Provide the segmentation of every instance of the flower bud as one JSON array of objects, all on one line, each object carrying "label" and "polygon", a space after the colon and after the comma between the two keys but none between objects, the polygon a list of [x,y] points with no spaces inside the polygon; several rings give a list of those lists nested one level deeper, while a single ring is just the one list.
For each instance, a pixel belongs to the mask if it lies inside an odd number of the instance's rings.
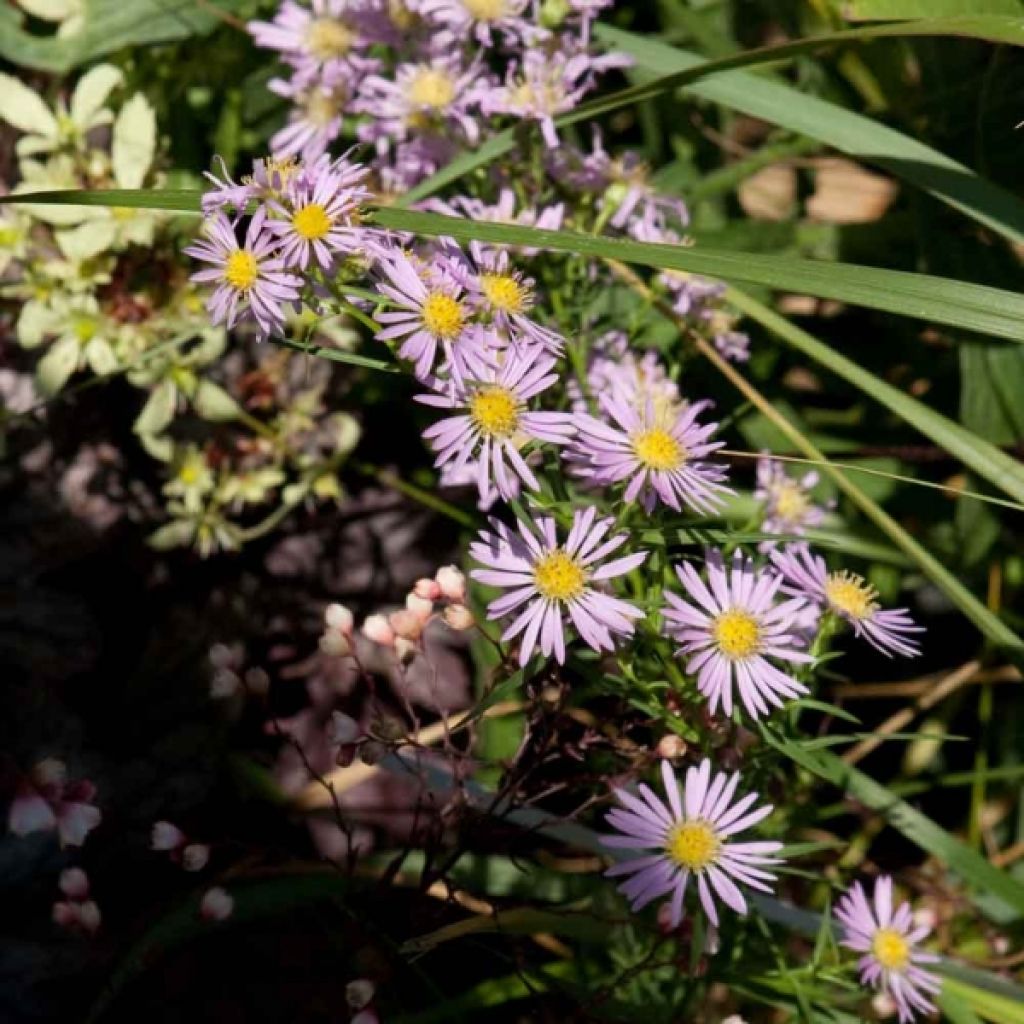
[{"label": "flower bud", "polygon": [[205,844],[189,844],[182,852],[182,866],[186,871],[193,872],[201,871],[207,864],[209,860],[210,852],[209,846]]},{"label": "flower bud", "polygon": [[882,1019],[894,1016],[897,1011],[896,1003],[888,993],[883,991],[876,994],[872,999],[871,1004],[874,1011],[877,1016]]},{"label": "flower bud", "polygon": [[373,614],[366,619],[362,627],[362,633],[373,642],[386,646],[394,646],[395,634],[384,615],[378,614]]},{"label": "flower bud", "polygon": [[375,988],[373,982],[367,979],[358,979],[349,983],[346,987],[346,1000],[351,1010],[361,1010],[374,998]]},{"label": "flower bud", "polygon": [[230,917],[233,911],[234,903],[233,898],[221,887],[210,888],[203,896],[200,905],[200,915],[204,920],[223,921]]},{"label": "flower bud", "polygon": [[408,595],[406,599],[406,609],[414,614],[420,621],[424,625],[433,613],[433,601],[419,596],[414,592]]},{"label": "flower bud", "polygon": [[456,603],[464,603],[466,598],[465,576],[457,567],[451,565],[440,568],[437,572],[435,578],[442,595],[449,600]]},{"label": "flower bud", "polygon": [[679,736],[673,733],[669,733],[661,737],[656,747],[656,753],[658,757],[667,760],[673,760],[681,757],[686,753],[687,745],[685,741]]},{"label": "flower bud", "polygon": [[151,849],[155,851],[173,851],[186,843],[186,836],[178,827],[168,821],[158,821],[152,826],[151,837]]},{"label": "flower bud", "polygon": [[416,654],[418,649],[417,644],[403,637],[397,637],[395,643],[395,650],[399,659],[403,664],[407,664],[412,661]]},{"label": "flower bud", "polygon": [[343,605],[336,603],[332,603],[325,609],[325,620],[328,627],[347,636],[351,636],[354,624],[354,618],[351,611]]},{"label": "flower bud", "polygon": [[334,657],[344,657],[350,655],[353,650],[349,636],[334,629],[330,629],[319,638],[319,648],[324,654]]},{"label": "flower bud", "polygon": [[395,635],[401,639],[412,642],[418,641],[422,634],[423,626],[423,620],[414,612],[407,609],[396,612],[389,616],[388,622]]},{"label": "flower bud", "polygon": [[462,604],[451,604],[444,609],[443,616],[445,622],[452,629],[458,631],[463,631],[472,628],[475,624],[475,618],[469,608]]},{"label": "flower bud", "polygon": [[79,905],[77,909],[78,913],[78,925],[85,931],[91,934],[96,932],[99,928],[101,923],[101,913],[99,908],[95,901],[87,900]]},{"label": "flower bud", "polygon": [[414,584],[413,593],[418,597],[433,602],[439,599],[442,594],[441,587],[437,581],[425,578],[421,578]]},{"label": "flower bud", "polygon": [[64,894],[73,900],[81,902],[87,898],[89,891],[89,882],[86,874],[81,868],[73,867],[61,872],[59,879],[59,887]]}]

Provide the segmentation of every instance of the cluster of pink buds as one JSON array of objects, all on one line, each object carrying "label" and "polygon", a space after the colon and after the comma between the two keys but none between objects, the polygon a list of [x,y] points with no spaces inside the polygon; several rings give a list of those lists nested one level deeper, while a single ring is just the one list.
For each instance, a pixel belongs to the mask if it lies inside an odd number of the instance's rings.
[{"label": "cluster of pink buds", "polygon": [[101,914],[97,903],[89,898],[89,881],[85,872],[80,868],[74,867],[62,871],[59,880],[59,887],[65,898],[54,903],[52,911],[52,919],[57,925],[70,931],[82,932],[91,935],[99,929],[101,922]]},{"label": "cluster of pink buds", "polygon": [[47,759],[38,763],[20,785],[9,809],[8,826],[13,834],[21,836],[34,832],[55,830],[58,834],[61,846],[81,846],[90,831],[100,823],[102,816],[100,810],[93,805],[96,792],[95,786],[88,780],[68,781],[65,764],[57,759]]},{"label": "cluster of pink buds", "polygon": [[[466,603],[466,581],[463,573],[454,566],[446,566],[438,570],[434,578],[420,578],[406,597],[404,607],[389,614],[378,613],[368,616],[361,627],[361,634],[376,644],[394,649],[401,662],[408,662],[421,648],[421,640],[427,625],[438,612],[437,605],[441,605],[440,616],[451,629],[458,631],[470,629],[476,622]],[[354,656],[354,621],[351,610],[337,603],[328,606],[325,613],[325,630],[319,641],[321,652],[338,657]]]},{"label": "cluster of pink buds", "polygon": [[175,825],[167,821],[159,821],[153,824],[151,835],[151,849],[160,852],[167,852],[173,861],[181,864],[185,871],[196,872],[201,871],[209,862],[210,850],[209,845],[198,843],[191,843],[185,833]]}]

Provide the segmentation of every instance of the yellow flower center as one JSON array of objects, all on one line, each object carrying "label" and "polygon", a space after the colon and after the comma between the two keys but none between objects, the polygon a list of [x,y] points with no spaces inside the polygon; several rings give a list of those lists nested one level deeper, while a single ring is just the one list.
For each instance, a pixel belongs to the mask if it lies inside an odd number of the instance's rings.
[{"label": "yellow flower center", "polygon": [[0,227],[0,248],[13,248],[16,243],[20,241],[22,236],[20,230],[16,227]]},{"label": "yellow flower center", "polygon": [[505,6],[505,0],[462,0],[463,7],[476,19],[482,21],[496,21],[506,13]]},{"label": "yellow flower center", "polygon": [[305,43],[310,53],[319,60],[323,61],[344,56],[352,46],[354,39],[353,31],[342,22],[331,18],[321,18],[312,21],[305,34]]},{"label": "yellow flower center", "polygon": [[669,832],[665,848],[670,859],[679,866],[691,871],[700,872],[717,861],[720,852],[721,844],[713,828],[707,821],[697,820],[678,823]]},{"label": "yellow flower center", "polygon": [[457,300],[442,292],[432,292],[425,298],[421,312],[422,323],[430,333],[440,338],[453,339],[461,333],[465,322],[465,312],[462,306]]},{"label": "yellow flower center", "polygon": [[559,548],[538,560],[534,567],[534,582],[540,594],[548,600],[566,602],[576,599],[583,593],[586,579],[586,571],[580,563]]},{"label": "yellow flower center", "polygon": [[748,612],[738,609],[730,609],[721,614],[714,620],[712,628],[713,636],[720,651],[728,658],[733,660],[746,658],[756,653],[760,645],[760,628],[756,619]]},{"label": "yellow flower center", "polygon": [[251,252],[243,249],[237,249],[229,257],[224,268],[224,278],[230,286],[239,291],[248,291],[255,283],[259,274],[259,267],[256,259]]},{"label": "yellow flower center", "polygon": [[408,31],[414,26],[416,19],[416,15],[411,11],[408,8],[402,0],[389,0],[388,9],[388,16],[393,25],[397,28]]},{"label": "yellow flower center", "polygon": [[687,453],[682,445],[667,431],[661,428],[656,427],[636,433],[631,440],[633,450],[638,460],[647,468],[658,471],[668,471],[676,469],[685,461]]},{"label": "yellow flower center", "polygon": [[72,326],[73,332],[80,343],[84,345],[93,339],[97,332],[98,326],[97,321],[93,318],[85,315],[81,315],[74,318]]},{"label": "yellow flower center", "polygon": [[322,239],[328,234],[332,226],[332,220],[322,205],[313,203],[300,208],[292,217],[292,225],[297,233],[303,238],[310,241]]},{"label": "yellow flower center", "polygon": [[424,66],[414,76],[409,87],[409,98],[415,105],[429,107],[439,110],[448,106],[456,96],[456,82],[444,71]]},{"label": "yellow flower center", "polygon": [[513,434],[517,428],[519,419],[519,401],[509,389],[494,384],[479,391],[470,400],[469,407],[471,417],[478,428],[487,436],[507,437]]},{"label": "yellow flower center", "polygon": [[878,609],[877,591],[860,576],[845,570],[828,574],[825,586],[826,599],[833,608],[856,619],[870,619]]},{"label": "yellow flower center", "polygon": [[306,98],[305,109],[307,120],[316,127],[326,128],[338,114],[340,110],[340,98],[333,93],[318,89]]},{"label": "yellow flower center", "polygon": [[788,522],[799,523],[808,510],[808,498],[797,483],[791,481],[787,481],[778,485],[774,497],[774,502],[777,515],[782,519]]},{"label": "yellow flower center", "polygon": [[523,311],[527,303],[528,293],[526,288],[512,276],[492,273],[484,273],[480,279],[480,285],[486,299],[493,308],[506,313],[519,313]]},{"label": "yellow flower center", "polygon": [[902,972],[910,964],[910,946],[905,937],[892,928],[881,928],[875,934],[872,941],[872,952],[875,958],[882,967],[891,971]]}]

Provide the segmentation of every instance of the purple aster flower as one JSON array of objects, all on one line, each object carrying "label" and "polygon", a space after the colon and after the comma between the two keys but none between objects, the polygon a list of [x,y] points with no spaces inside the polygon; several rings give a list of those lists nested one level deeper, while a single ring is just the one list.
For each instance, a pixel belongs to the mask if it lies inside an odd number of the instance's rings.
[{"label": "purple aster flower", "polygon": [[930,998],[941,990],[940,979],[919,965],[935,963],[940,958],[915,948],[931,931],[927,925],[915,927],[911,907],[906,901],[893,911],[893,888],[891,876],[880,876],[875,883],[873,901],[869,901],[861,884],[856,882],[836,905],[835,915],[842,926],[842,945],[863,955],[858,963],[862,983],[887,993],[895,1003],[901,1024],[912,1021],[916,1013],[928,1014],[937,1010]]},{"label": "purple aster flower", "polygon": [[848,570],[829,572],[823,558],[812,553],[806,544],[791,545],[782,551],[772,551],[770,557],[787,582],[784,590],[820,604],[849,623],[856,634],[888,657],[897,654],[912,657],[920,654],[920,646],[909,634],[924,632],[924,628],[915,625],[906,608],[882,610],[877,602],[878,592],[859,575]]},{"label": "purple aster flower", "polygon": [[434,378],[429,381],[437,393],[417,396],[416,401],[439,408],[460,410],[459,414],[440,421],[423,432],[438,456],[435,466],[452,464],[457,469],[476,459],[478,491],[482,502],[492,501],[495,491],[506,502],[515,497],[518,490],[517,476],[529,489],[539,490],[538,481],[520,454],[520,449],[531,440],[564,445],[574,432],[571,413],[528,411],[527,402],[559,380],[553,357],[540,355],[534,350],[520,353],[513,350],[506,355],[500,366],[492,366],[479,378],[454,384]]},{"label": "purple aster flower", "polygon": [[388,326],[375,336],[381,341],[403,339],[398,355],[413,362],[415,375],[422,380],[427,378],[435,363],[438,346],[444,351],[445,365],[455,381],[474,375],[482,377],[486,374],[489,357],[480,327],[471,321],[472,310],[466,301],[461,283],[442,263],[436,270],[419,272],[405,253],[396,249],[380,256],[377,266],[385,279],[377,285],[378,291],[399,308],[379,313],[377,319]]},{"label": "purple aster flower", "polygon": [[545,144],[554,149],[560,145],[553,120],[557,115],[574,109],[580,101],[596,84],[598,74],[630,62],[621,55],[610,54],[596,58],[582,51],[574,53],[531,49],[524,53],[521,61],[512,63],[503,87],[496,88],[482,95],[482,108],[486,114],[505,114],[539,121]]},{"label": "purple aster flower", "polygon": [[691,603],[666,590],[664,615],[669,635],[681,644],[680,653],[687,655],[686,673],[696,674],[698,689],[709,701],[712,715],[721,703],[725,715],[732,715],[734,686],[747,713],[755,719],[782,705],[785,698],[796,698],[808,692],[806,687],[770,663],[769,658],[788,663],[807,663],[814,660],[808,653],[795,649],[794,618],[804,604],[802,597],[776,603],[776,597],[784,580],[769,568],[755,569],[753,561],[737,551],[730,571],[726,570],[721,552],[711,549],[706,553],[707,586],[689,562],[676,566],[676,571]]},{"label": "purple aster flower", "polygon": [[554,518],[540,516],[530,527],[519,521],[517,534],[498,520],[491,519],[492,532],[482,531],[469,550],[475,560],[488,568],[473,570],[471,576],[482,583],[509,589],[509,593],[491,602],[487,609],[488,619],[499,619],[518,609],[517,618],[505,629],[501,640],[508,641],[522,634],[519,653],[520,664],[525,665],[538,645],[546,657],[553,655],[560,664],[565,660],[564,628],[567,616],[582,639],[596,651],[614,649],[613,634],[628,637],[634,633],[633,620],[644,617],[641,609],[604,593],[593,585],[625,574],[640,565],[647,557],[647,552],[632,553],[601,565],[602,560],[628,541],[626,532],[607,537],[614,521],[611,517],[598,519],[595,507],[575,511],[567,539],[560,544]]},{"label": "purple aster flower", "polygon": [[306,161],[314,161],[325,153],[329,145],[337,139],[341,132],[344,112],[349,102],[349,89],[342,84],[332,87],[320,84],[299,88],[296,83],[275,79],[267,85],[270,90],[292,101],[294,105],[288,116],[288,123],[271,138],[271,150],[279,159],[297,155]]},{"label": "purple aster flower", "polygon": [[639,498],[647,513],[652,512],[658,500],[679,512],[683,505],[705,514],[712,512],[722,503],[721,495],[730,491],[720,482],[726,478],[724,466],[702,461],[705,457],[723,446],[723,442],[708,442],[718,424],[701,425],[695,420],[703,405],[696,403],[683,409],[670,407],[659,408],[651,397],[640,409],[613,394],[603,393],[599,396],[600,407],[610,420],[606,422],[585,413],[577,414],[578,439],[573,451],[573,460],[581,463],[580,474],[599,486],[609,486],[628,479],[624,494],[626,502]]},{"label": "purple aster flower", "polygon": [[357,227],[360,206],[373,197],[365,185],[367,169],[342,157],[333,161],[326,155],[291,180],[282,201],[272,203],[271,210],[274,215],[267,223],[268,229],[277,235],[281,246],[279,255],[286,265],[305,269],[313,258],[325,270],[330,268],[337,254],[350,254],[358,247],[364,232]]},{"label": "purple aster flower", "polygon": [[682,792],[667,760],[662,761],[662,775],[667,804],[642,783],[639,787],[640,798],[617,788],[614,794],[624,809],[615,808],[607,814],[607,822],[621,834],[602,837],[605,846],[618,850],[656,851],[617,863],[605,873],[609,876],[631,875],[619,888],[636,910],[671,892],[669,926],[676,929],[683,918],[684,897],[691,874],[695,877],[700,902],[712,926],[719,927],[716,898],[744,917],[749,909],[737,883],[770,893],[769,884],[777,879],[767,868],[781,862],[776,855],[782,844],[774,841],[730,842],[731,837],[759,823],[774,810],[771,804],[752,809],[758,797],[754,792],[733,803],[740,778],[739,773],[713,772],[709,759],[687,770]]},{"label": "purple aster flower", "polygon": [[361,82],[358,109],[373,119],[359,127],[359,137],[365,141],[376,142],[380,153],[386,152],[392,141],[425,134],[447,137],[457,128],[468,143],[475,144],[479,136],[479,129],[471,111],[479,105],[482,69],[478,63],[465,68],[458,55],[446,55],[425,62],[401,64],[392,76],[370,75]]},{"label": "purple aster flower", "polygon": [[303,280],[286,271],[284,263],[275,254],[277,243],[275,238],[265,230],[266,210],[262,207],[256,211],[247,229],[244,244],[240,245],[227,218],[219,211],[206,220],[204,227],[207,236],[184,250],[190,256],[214,266],[191,275],[193,281],[206,283],[215,281],[219,283],[207,305],[215,324],[224,323],[232,328],[246,308],[258,324],[258,336],[262,338],[280,329],[284,321],[283,302],[298,302]]},{"label": "purple aster flower", "polygon": [[528,316],[535,304],[534,281],[511,267],[508,250],[488,250],[475,240],[469,245],[475,266],[468,283],[474,295],[475,303],[483,315],[506,337],[515,344],[523,346],[536,346],[556,355],[560,354],[564,346],[564,340],[560,334],[539,324]]},{"label": "purple aster flower", "polygon": [[[440,468],[438,486],[442,488],[454,488],[468,486],[476,487],[479,476],[482,470],[479,464],[479,460],[470,460],[466,463],[457,465],[450,462]],[[499,497],[497,491],[492,491],[488,499],[478,498],[477,508],[486,513],[491,509]],[[516,475],[509,479],[512,492],[511,498],[505,500],[511,500],[518,496],[520,489],[520,480]]]},{"label": "purple aster flower", "polygon": [[461,42],[471,35],[480,45],[489,47],[494,45],[494,30],[500,30],[508,41],[524,41],[537,34],[537,28],[522,16],[529,0],[419,0],[417,7],[420,14],[447,27],[450,37]]},{"label": "purple aster flower", "polygon": [[727,360],[738,363],[744,363],[750,360],[750,338],[746,333],[731,330],[716,332],[712,337],[712,341],[717,351]]},{"label": "purple aster flower", "polygon": [[[819,474],[813,470],[796,480],[786,472],[781,463],[769,457],[764,457],[757,461],[757,486],[753,496],[764,504],[764,514],[762,528],[765,533],[798,535],[804,533],[807,528],[820,525],[825,517],[825,509],[815,504],[809,491],[819,482]],[[769,541],[761,549],[768,550],[773,546],[773,542]]]},{"label": "purple aster flower", "polygon": [[[529,206],[517,209],[517,199],[512,189],[505,187],[500,190],[498,201],[493,204],[486,204],[480,199],[463,196],[457,196],[447,201],[432,199],[423,201],[417,208],[440,213],[447,216],[466,217],[475,221],[489,223],[516,224],[550,230],[559,230],[564,220],[565,209],[561,203],[537,209]],[[514,247],[515,251],[527,256],[535,255],[540,250],[529,247]]]}]

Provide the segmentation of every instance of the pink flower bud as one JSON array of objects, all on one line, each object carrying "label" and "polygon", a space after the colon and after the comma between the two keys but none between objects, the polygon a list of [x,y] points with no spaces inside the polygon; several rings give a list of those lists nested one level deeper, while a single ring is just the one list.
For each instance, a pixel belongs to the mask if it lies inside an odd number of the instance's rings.
[{"label": "pink flower bud", "polygon": [[445,622],[452,629],[458,631],[463,631],[472,628],[475,624],[475,619],[471,611],[464,604],[453,604],[448,606],[444,609],[443,616]]},{"label": "pink flower bud", "polygon": [[209,846],[205,844],[190,844],[183,849],[182,854],[182,866],[186,871],[193,872],[201,871],[207,864],[209,860],[210,850]]},{"label": "pink flower bud", "polygon": [[412,642],[416,642],[422,634],[423,622],[417,614],[409,610],[401,610],[390,615],[388,620],[391,628],[397,637]]},{"label": "pink flower bud", "polygon": [[59,888],[69,899],[79,902],[87,899],[89,891],[89,882],[85,871],[77,867],[72,867],[61,872],[59,879]]},{"label": "pink flower bud", "polygon": [[354,624],[354,619],[350,609],[338,603],[331,603],[325,611],[325,620],[328,627],[347,636],[351,636]]},{"label": "pink flower bud", "polygon": [[408,595],[406,599],[406,609],[411,612],[419,619],[424,625],[433,613],[433,601],[419,596],[414,592]]},{"label": "pink flower bud", "polygon": [[686,752],[687,748],[686,742],[680,737],[672,732],[661,737],[656,747],[656,753],[658,757],[668,760],[673,760],[683,756]]},{"label": "pink flower bud", "polygon": [[319,648],[324,654],[334,657],[346,657],[352,653],[352,646],[349,636],[341,632],[330,629],[319,638]]},{"label": "pink flower bud", "polygon": [[202,898],[200,905],[200,915],[204,920],[223,921],[230,917],[233,911],[234,903],[233,899],[222,887],[215,887],[206,891]]},{"label": "pink flower bud", "polygon": [[438,570],[435,578],[443,596],[449,600],[460,604],[465,602],[466,597],[465,576],[456,566],[450,565]]},{"label": "pink flower bud", "polygon": [[375,987],[372,981],[364,978],[351,981],[346,987],[346,1000],[350,1009],[359,1010],[367,1006],[373,998],[375,993]]},{"label": "pink flower bud", "polygon": [[99,929],[101,922],[101,913],[99,908],[95,901],[87,900],[79,905],[78,910],[78,924],[82,929],[90,934],[94,933]]},{"label": "pink flower bud", "polygon": [[152,826],[151,837],[151,849],[155,851],[171,851],[177,849],[186,843],[186,836],[178,827],[168,821],[158,821]]},{"label": "pink flower bud", "polygon": [[414,584],[413,593],[418,597],[433,602],[438,600],[442,596],[442,591],[440,585],[436,581],[425,578],[421,578]]},{"label": "pink flower bud", "polygon": [[403,637],[397,637],[395,643],[395,651],[400,661],[404,664],[409,663],[415,656],[418,650],[417,644]]},{"label": "pink flower bud", "polygon": [[378,614],[373,614],[366,619],[362,627],[362,633],[373,642],[386,646],[394,646],[395,638],[394,633],[385,616]]},{"label": "pink flower bud", "polygon": [[78,905],[66,902],[57,902],[53,904],[52,913],[52,919],[60,928],[70,929],[76,927],[78,923],[79,911]]}]

